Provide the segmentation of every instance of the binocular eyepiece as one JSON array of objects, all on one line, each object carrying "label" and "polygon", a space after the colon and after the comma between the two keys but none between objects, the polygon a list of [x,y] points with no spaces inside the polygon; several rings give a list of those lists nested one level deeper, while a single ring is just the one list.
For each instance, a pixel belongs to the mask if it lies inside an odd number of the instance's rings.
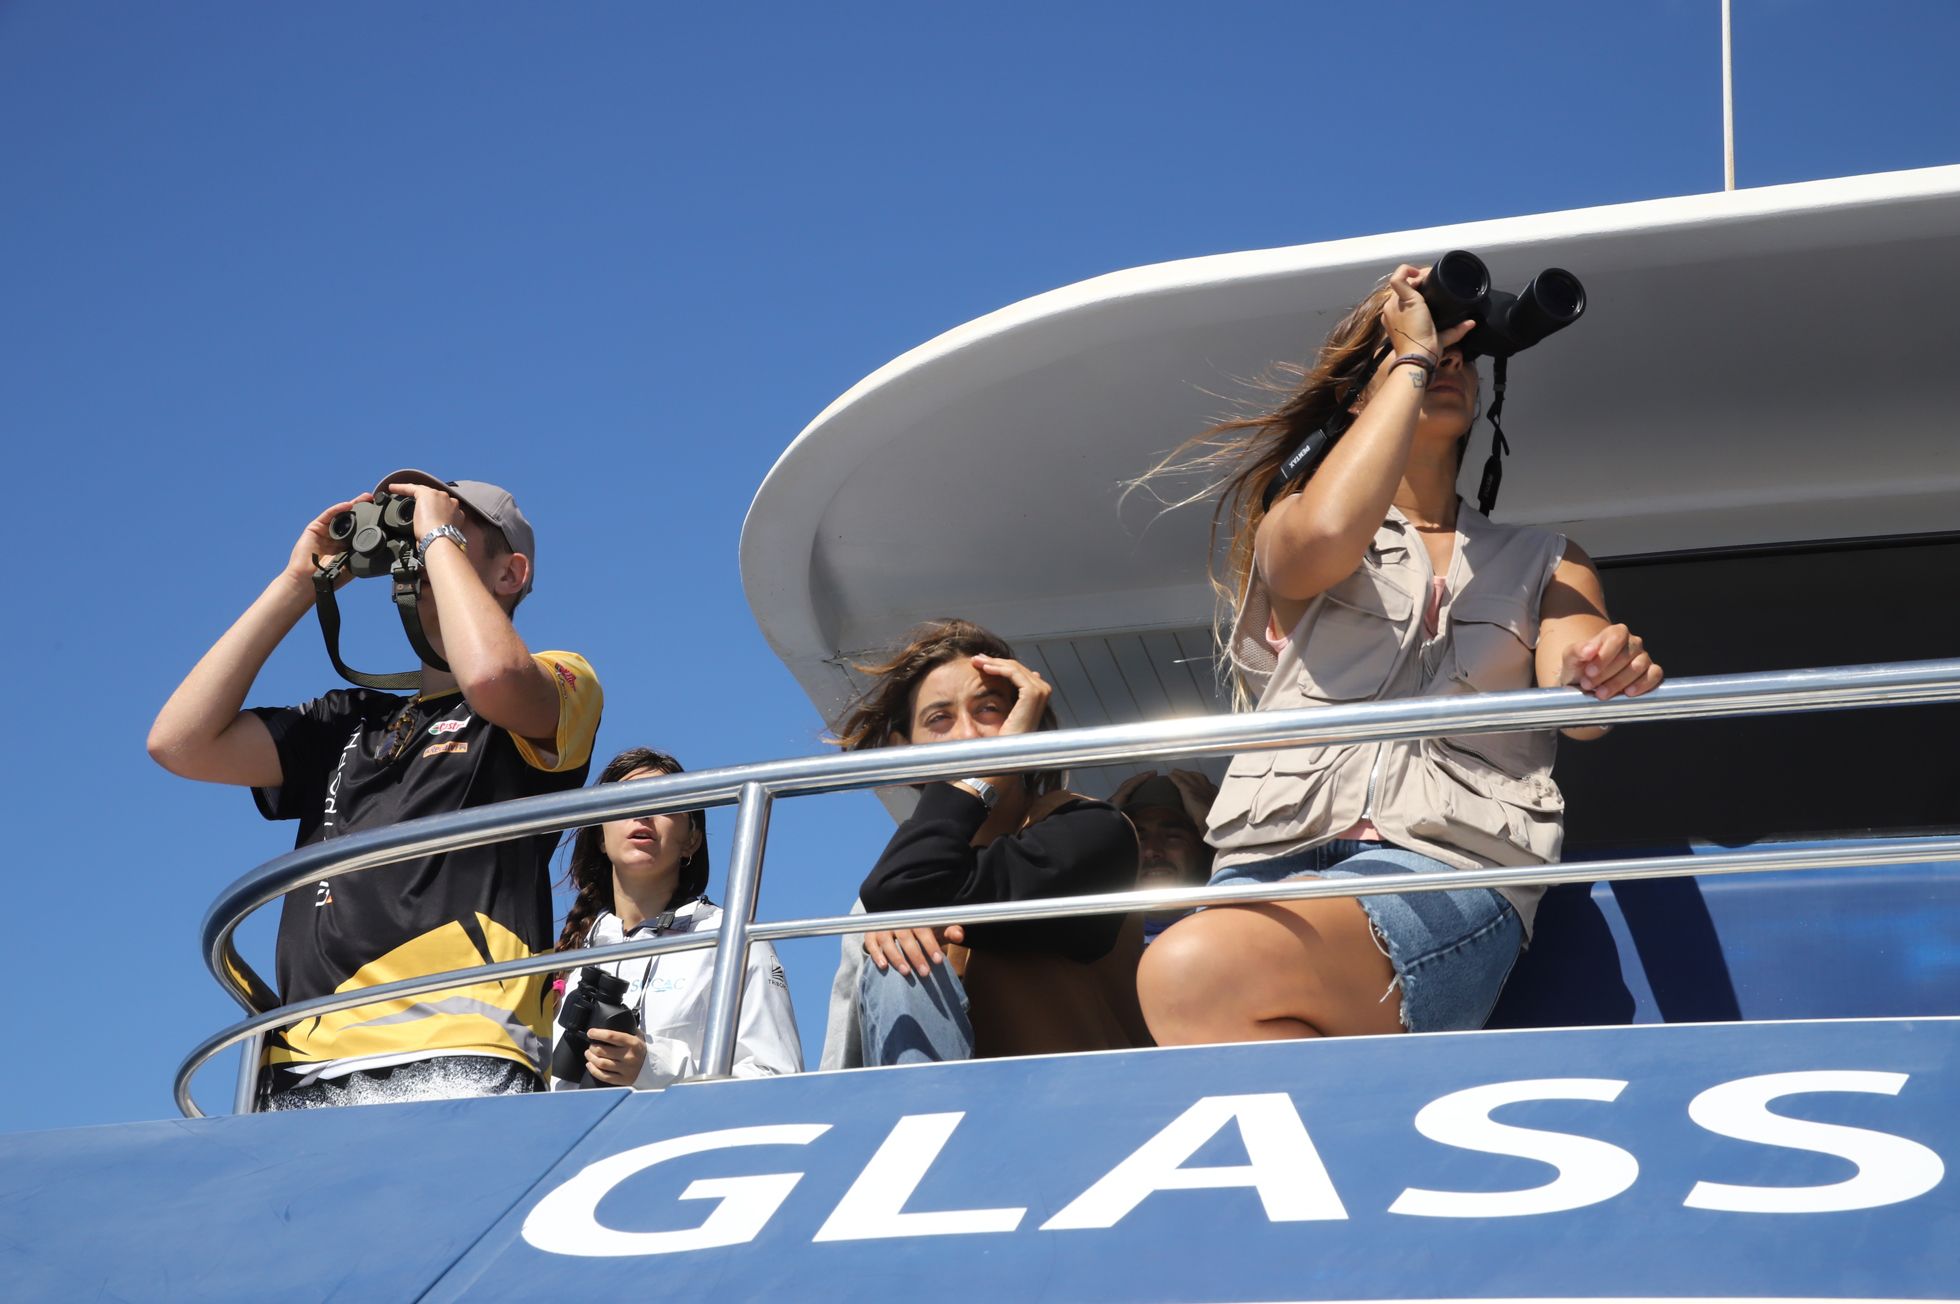
[{"label": "binocular eyepiece", "polygon": [[382,493],[370,502],[359,503],[331,518],[327,527],[330,538],[348,545],[348,565],[354,576],[365,577],[389,574],[396,562],[414,549],[413,526],[414,501],[411,497]]},{"label": "binocular eyepiece", "polygon": [[1466,360],[1485,355],[1503,359],[1532,346],[1578,319],[1585,312],[1585,291],[1577,277],[1561,268],[1546,268],[1533,277],[1518,294],[1491,290],[1489,271],[1477,254],[1454,249],[1437,260],[1420,288],[1438,331],[1470,319],[1477,323],[1459,345]]}]

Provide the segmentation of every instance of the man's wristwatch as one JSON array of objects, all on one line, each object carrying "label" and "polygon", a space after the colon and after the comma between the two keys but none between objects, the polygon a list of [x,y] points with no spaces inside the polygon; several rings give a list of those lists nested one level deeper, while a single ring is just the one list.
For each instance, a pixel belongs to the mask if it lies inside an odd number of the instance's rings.
[{"label": "man's wristwatch", "polygon": [[446,524],[430,530],[418,542],[415,549],[417,561],[424,561],[428,549],[434,541],[440,538],[447,538],[466,554],[468,545],[466,538],[457,526]]},{"label": "man's wristwatch", "polygon": [[971,790],[982,803],[984,808],[990,811],[994,808],[998,798],[998,792],[994,785],[981,778],[975,777],[966,777],[955,782]]}]

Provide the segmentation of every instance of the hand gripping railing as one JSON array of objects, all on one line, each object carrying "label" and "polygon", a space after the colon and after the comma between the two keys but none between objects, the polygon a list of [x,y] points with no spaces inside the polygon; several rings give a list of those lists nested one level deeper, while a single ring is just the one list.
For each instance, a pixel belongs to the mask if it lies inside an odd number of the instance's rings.
[{"label": "hand gripping railing", "polygon": [[[230,885],[208,910],[200,936],[208,969],[252,1016],[205,1039],[182,1061],[174,1081],[175,1102],[188,1118],[202,1115],[188,1090],[194,1074],[222,1049],[244,1042],[234,1108],[250,1111],[261,1036],[270,1029],[358,1005],[610,960],[716,947],[702,1077],[726,1077],[731,1069],[749,943],[932,924],[993,922],[1313,897],[1930,862],[1960,857],[1960,837],[1846,840],[1821,847],[1442,872],[1385,882],[1316,880],[1211,888],[1182,888],[760,923],[753,919],[771,805],[775,798],[1014,771],[1226,754],[1247,750],[1691,718],[1714,718],[1960,700],[1960,658],[1676,680],[1642,697],[1599,702],[1570,689],[1544,689],[1170,720],[798,758],[616,783],[433,816],[305,847],[267,862]],[[399,861],[615,819],[733,804],[739,805],[718,932],[641,940],[448,971],[260,1010],[252,993],[271,991],[237,952],[233,936],[245,917],[299,886]]]}]

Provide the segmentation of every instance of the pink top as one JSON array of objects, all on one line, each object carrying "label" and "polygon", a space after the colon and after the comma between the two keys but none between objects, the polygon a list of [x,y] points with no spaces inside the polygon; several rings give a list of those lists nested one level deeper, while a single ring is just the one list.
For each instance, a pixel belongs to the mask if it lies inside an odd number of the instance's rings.
[{"label": "pink top", "polygon": [[[1435,638],[1439,632],[1440,609],[1447,594],[1447,583],[1444,577],[1438,576],[1431,579],[1428,601],[1423,614],[1423,625],[1426,637]],[[1382,841],[1379,831],[1371,820],[1364,818],[1339,835],[1339,839],[1376,842]],[[1275,654],[1283,652],[1290,642],[1290,633],[1280,632],[1269,622],[1267,640]]]}]

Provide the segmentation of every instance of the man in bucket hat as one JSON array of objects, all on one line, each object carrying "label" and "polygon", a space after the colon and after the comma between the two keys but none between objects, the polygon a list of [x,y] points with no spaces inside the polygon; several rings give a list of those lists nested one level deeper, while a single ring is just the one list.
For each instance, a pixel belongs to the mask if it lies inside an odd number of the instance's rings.
[{"label": "man in bucket hat", "polygon": [[[250,787],[265,818],[299,821],[297,846],[492,802],[580,787],[586,776],[603,701],[599,684],[583,657],[567,652],[530,653],[510,617],[532,586],[537,548],[531,526],[507,490],[479,481],[447,481],[415,469],[384,476],[372,493],[331,506],[306,527],[280,574],[195,666],[162,709],[148,737],[152,757],[178,776]],[[436,972],[541,953],[552,948],[548,861],[555,837],[544,834],[382,866],[294,890],[284,902],[277,947],[278,995],[286,1003]],[[311,1019],[267,1035],[260,1099],[272,1109],[536,1091],[550,1027],[545,975],[385,1001]],[[328,532],[334,517],[384,492],[412,498],[415,551],[421,566],[418,612],[429,647],[449,668],[422,665],[419,691],[408,697],[366,688],[339,688],[301,706],[240,709],[267,657],[314,605],[316,568],[347,547]]]}]

